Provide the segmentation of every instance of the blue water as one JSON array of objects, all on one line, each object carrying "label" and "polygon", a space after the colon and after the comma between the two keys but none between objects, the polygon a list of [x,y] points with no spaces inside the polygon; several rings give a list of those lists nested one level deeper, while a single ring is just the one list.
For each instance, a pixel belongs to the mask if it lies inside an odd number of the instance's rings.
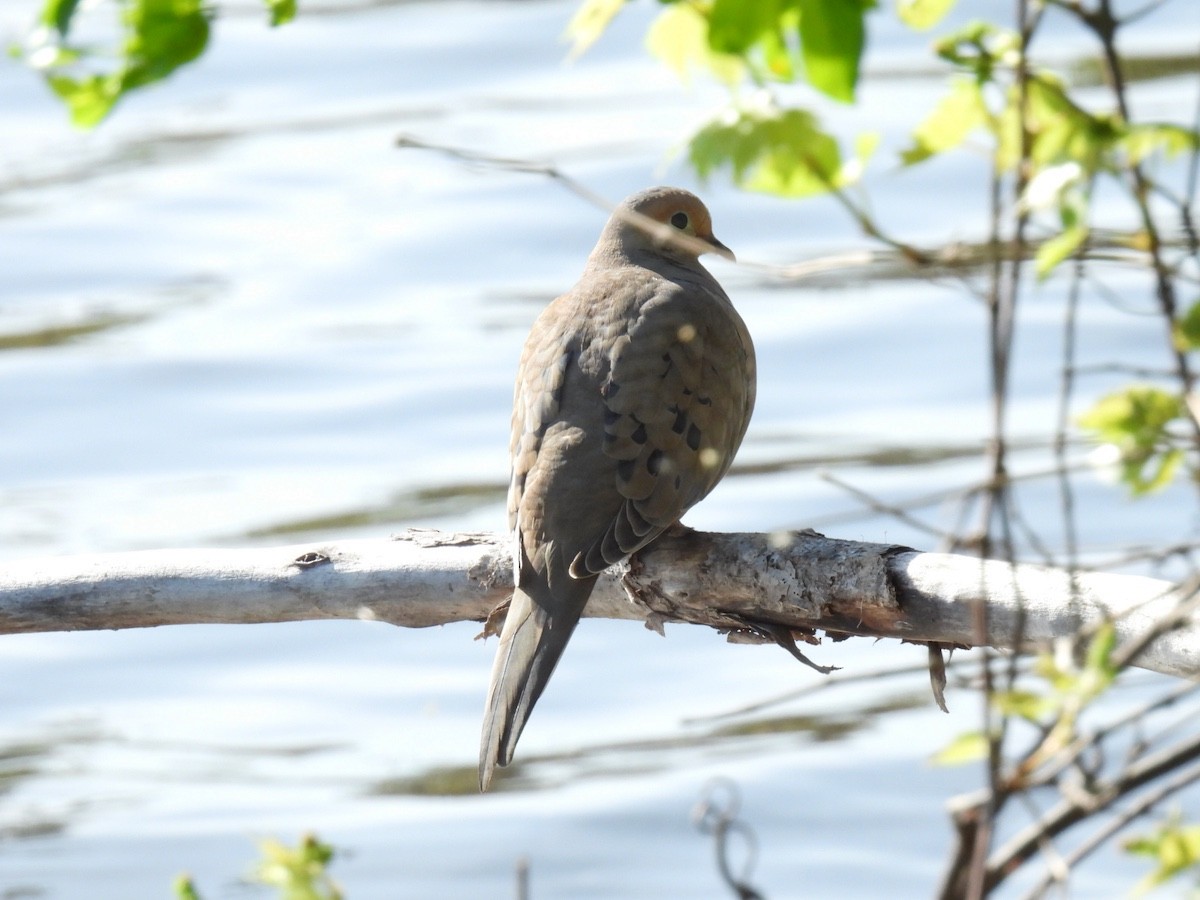
[{"label": "blue water", "polygon": [[[393,147],[400,134],[497,155],[550,160],[610,200],[664,180],[702,191],[721,237],[747,262],[780,264],[866,245],[830,200],[790,203],[737,193],[721,179],[702,187],[669,153],[723,98],[702,80],[686,91],[639,47],[654,4],[633,4],[591,54],[567,66],[560,37],[573,3],[455,2],[309,11],[279,32],[244,12],[221,17],[204,61],[125,104],[94,134],[73,133],[37,78],[13,64],[0,64],[0,336],[85,326],[73,339],[0,353],[0,559],[168,546],[242,546],[386,535],[408,526],[500,530],[512,373],[521,342],[539,308],[575,278],[605,216],[552,181]],[[0,640],[0,761],[0,832],[0,894],[26,887],[50,898],[164,897],[173,874],[192,871],[205,897],[240,897],[255,838],[314,830],[344,851],[333,871],[351,899],[509,895],[517,857],[530,857],[534,897],[721,896],[709,840],[688,824],[691,809],[712,776],[736,780],[761,853],[750,880],[772,897],[929,895],[949,850],[944,800],[979,783],[976,770],[930,768],[927,757],[979,720],[975,695],[951,692],[951,716],[934,711],[921,676],[798,700],[779,714],[851,721],[861,729],[818,741],[806,730],[715,739],[687,723],[818,679],[774,648],[728,646],[714,633],[678,626],[664,640],[633,623],[585,622],[520,744],[536,788],[468,798],[378,795],[380,782],[473,763],[492,645],[474,641],[473,623],[415,632],[356,622],[17,636]],[[732,474],[687,520],[694,527],[735,531],[816,525],[839,537],[932,546],[929,535],[868,510],[817,474],[820,468],[891,501],[970,483],[984,474],[978,453],[870,466],[861,453],[981,447],[989,424],[981,306],[959,283],[894,280],[785,283],[752,267],[711,263],[746,318],[759,349],[760,402],[740,459],[776,471]],[[982,162],[896,173],[889,162],[913,117],[933,103],[940,81],[924,70],[926,37],[909,35],[878,14],[876,63],[893,74],[866,79],[859,108],[828,113],[849,131],[879,129],[885,137],[872,187],[878,216],[914,243],[980,238]],[[1043,437],[1054,422],[1062,293],[1052,285],[1027,299],[1015,375],[1014,435]],[[1081,538],[1097,553],[1192,532],[1195,510],[1169,495],[1113,510],[1113,489],[1088,476],[1078,482]],[[1095,303],[1084,312],[1084,357],[1139,359],[1160,341],[1156,324]],[[859,669],[922,660],[922,649],[854,641],[812,649],[818,661]],[[1133,97],[1149,117],[1193,109],[1194,78],[1139,85]],[[1057,502],[1048,484],[1024,494],[1025,510],[1057,543]],[[1149,21],[1138,46],[1195,48],[1194,36]],[[0,35],[17,38],[39,4],[20,0],[0,9]],[[1132,883],[1141,869],[1113,861],[1078,890]],[[1110,286],[1148,308],[1140,276],[1113,272]],[[956,509],[950,502],[921,513],[946,528]],[[883,715],[858,710],[899,696],[904,710]],[[1044,467],[1045,451],[1029,451],[1016,464]]]}]

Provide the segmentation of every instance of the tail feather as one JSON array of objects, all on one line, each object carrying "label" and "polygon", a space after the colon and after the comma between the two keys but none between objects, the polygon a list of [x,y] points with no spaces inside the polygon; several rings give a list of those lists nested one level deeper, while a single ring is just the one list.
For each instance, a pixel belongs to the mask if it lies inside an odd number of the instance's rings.
[{"label": "tail feather", "polygon": [[482,728],[479,771],[481,792],[488,790],[496,767],[508,764],[531,711],[545,688],[570,638],[596,582],[596,578],[574,579],[566,577],[551,596],[549,586],[543,581],[517,588],[514,592],[502,631],[492,672]]}]

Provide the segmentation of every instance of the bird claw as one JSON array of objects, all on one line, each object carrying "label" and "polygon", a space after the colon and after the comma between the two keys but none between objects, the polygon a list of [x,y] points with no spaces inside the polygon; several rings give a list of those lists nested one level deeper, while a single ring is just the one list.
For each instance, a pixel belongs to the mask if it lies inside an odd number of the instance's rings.
[{"label": "bird claw", "polygon": [[836,666],[824,666],[817,664],[804,655],[797,645],[793,631],[788,627],[774,623],[738,617],[740,621],[744,623],[747,630],[763,638],[765,642],[772,642],[781,647],[798,660],[821,674],[829,674],[841,668]]},{"label": "bird claw", "polygon": [[500,635],[511,602],[511,598],[500,603],[492,609],[483,623],[483,628],[480,633],[475,636],[474,640],[485,640],[489,637]]}]

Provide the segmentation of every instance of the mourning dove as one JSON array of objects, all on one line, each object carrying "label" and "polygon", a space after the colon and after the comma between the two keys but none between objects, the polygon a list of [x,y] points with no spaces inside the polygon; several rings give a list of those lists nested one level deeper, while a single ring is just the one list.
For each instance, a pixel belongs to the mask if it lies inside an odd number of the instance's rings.
[{"label": "mourning dove", "polygon": [[660,187],[634,194],[617,207],[603,230],[578,283],[542,311],[525,343],[515,385],[508,512],[514,543],[515,588],[500,637],[485,708],[480,751],[480,788],[487,791],[496,765],[507,765],[530,713],[551,676],[601,572],[649,544],[713,489],[728,469],[747,429],[755,397],[755,357],[750,335],[723,289],[697,259],[709,251],[733,259],[732,253],[713,236],[710,213],[695,195],[680,189]]}]

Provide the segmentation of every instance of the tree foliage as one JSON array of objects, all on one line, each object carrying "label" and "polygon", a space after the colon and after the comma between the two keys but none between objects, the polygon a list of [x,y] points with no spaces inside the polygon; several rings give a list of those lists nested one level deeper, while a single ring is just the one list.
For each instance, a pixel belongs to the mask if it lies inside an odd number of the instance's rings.
[{"label": "tree foliage", "polygon": [[[114,47],[98,46],[75,39],[77,21],[87,13],[78,0],[46,0],[40,19],[41,28],[32,34],[25,48],[14,48],[14,53],[22,56],[28,65],[42,72],[48,86],[67,105],[73,124],[89,129],[105,119],[121,99],[131,92],[164,79],[183,66],[196,60],[207,49],[214,12],[204,0],[111,0],[104,11],[115,14],[118,38]],[[296,15],[296,0],[263,0],[271,25],[285,24]]]}]

